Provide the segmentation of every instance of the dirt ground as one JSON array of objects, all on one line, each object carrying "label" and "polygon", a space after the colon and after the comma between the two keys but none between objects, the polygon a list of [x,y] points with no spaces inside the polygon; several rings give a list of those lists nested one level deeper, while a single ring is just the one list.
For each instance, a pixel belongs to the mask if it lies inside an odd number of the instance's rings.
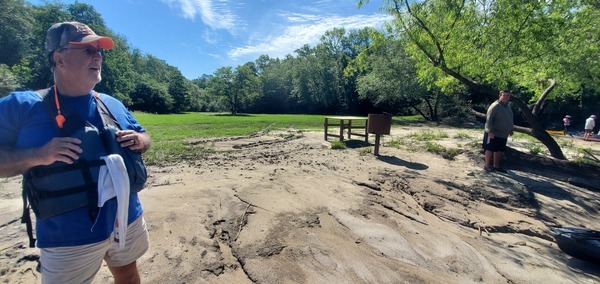
[{"label": "dirt ground", "polygon": [[[483,170],[483,155],[474,142],[481,139],[481,129],[469,130],[416,125],[394,127],[391,135],[384,135],[378,157],[372,154],[373,147],[332,150],[321,132],[284,131],[243,137],[190,141],[190,147],[204,147],[215,150],[202,159],[169,166],[150,167],[151,176],[147,188],[140,193],[151,240],[151,248],[138,262],[143,282],[150,283],[600,283],[600,266],[570,257],[558,248],[548,230],[551,226],[572,226],[599,229],[600,192],[597,178],[572,176],[545,164],[534,165],[506,160],[507,173],[488,173]],[[40,281],[38,250],[27,248],[25,226],[20,223],[21,209],[20,178],[0,179],[0,280],[4,283],[35,283]],[[447,132],[449,137],[436,141],[444,146],[462,149],[463,153],[450,160],[424,150],[424,143],[411,138],[411,133]],[[600,142],[587,142],[566,137],[557,137],[559,142],[590,149],[598,154]],[[103,266],[93,283],[111,283],[112,279],[107,268]],[[528,142],[509,138],[509,147],[526,150]],[[390,142],[395,139],[403,142],[400,148],[391,147]],[[566,155],[577,155],[576,151],[562,147]]]}]

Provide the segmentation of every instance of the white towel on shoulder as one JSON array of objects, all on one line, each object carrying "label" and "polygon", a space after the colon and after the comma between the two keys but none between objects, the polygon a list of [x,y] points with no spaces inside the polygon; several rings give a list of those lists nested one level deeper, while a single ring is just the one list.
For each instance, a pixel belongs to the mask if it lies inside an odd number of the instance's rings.
[{"label": "white towel on shoulder", "polygon": [[128,224],[128,213],[130,189],[130,182],[122,156],[115,154],[100,157],[105,161],[106,165],[100,167],[98,182],[98,207],[102,207],[106,201],[116,196],[118,205],[117,210],[117,214],[115,224],[115,229],[118,230],[118,239],[120,248],[124,248]]}]

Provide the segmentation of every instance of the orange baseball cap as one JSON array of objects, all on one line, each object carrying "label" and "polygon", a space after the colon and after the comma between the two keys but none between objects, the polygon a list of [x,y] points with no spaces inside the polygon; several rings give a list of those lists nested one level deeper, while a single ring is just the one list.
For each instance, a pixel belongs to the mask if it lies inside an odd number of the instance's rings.
[{"label": "orange baseball cap", "polygon": [[45,47],[48,52],[52,52],[55,50],[68,44],[91,44],[95,43],[98,48],[109,50],[114,47],[114,43],[111,38],[98,35],[86,25],[82,23],[73,21],[71,22],[63,22],[54,24],[48,29],[46,37]]}]

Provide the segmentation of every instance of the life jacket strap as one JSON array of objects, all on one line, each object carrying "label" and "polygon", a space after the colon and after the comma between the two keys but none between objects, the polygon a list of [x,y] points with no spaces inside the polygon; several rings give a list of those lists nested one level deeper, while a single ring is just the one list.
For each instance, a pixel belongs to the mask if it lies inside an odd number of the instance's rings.
[{"label": "life jacket strap", "polygon": [[85,163],[77,162],[79,163],[67,164],[50,168],[46,167],[38,167],[30,169],[30,174],[34,177],[44,177],[48,175],[56,174],[61,172],[77,170],[82,169],[88,170],[89,168],[101,166],[106,164],[104,160],[100,159],[98,160],[86,161]]},{"label": "life jacket strap", "polygon": [[35,246],[36,240],[34,236],[33,235],[33,228],[31,220],[30,212],[30,208],[27,199],[27,195],[25,191],[26,190],[22,190],[23,208],[23,212],[21,220],[22,221],[20,222],[25,224],[29,240],[29,247],[34,248]]},{"label": "life jacket strap", "polygon": [[82,192],[86,192],[90,186],[84,185],[76,187],[68,188],[62,190],[52,191],[40,191],[38,190],[30,192],[30,194],[32,198],[36,198],[41,200],[45,199],[61,197],[65,196]]}]

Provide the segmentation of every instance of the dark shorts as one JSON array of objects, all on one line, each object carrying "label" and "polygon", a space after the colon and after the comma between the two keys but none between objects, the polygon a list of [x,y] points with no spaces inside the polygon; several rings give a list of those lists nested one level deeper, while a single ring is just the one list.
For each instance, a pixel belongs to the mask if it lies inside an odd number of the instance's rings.
[{"label": "dark shorts", "polygon": [[504,138],[496,137],[492,139],[489,139],[487,131],[486,133],[485,131],[482,145],[484,150],[487,150],[493,152],[505,152],[507,143],[507,138]]},{"label": "dark shorts", "polygon": [[593,129],[585,129],[585,133],[593,133]]}]

